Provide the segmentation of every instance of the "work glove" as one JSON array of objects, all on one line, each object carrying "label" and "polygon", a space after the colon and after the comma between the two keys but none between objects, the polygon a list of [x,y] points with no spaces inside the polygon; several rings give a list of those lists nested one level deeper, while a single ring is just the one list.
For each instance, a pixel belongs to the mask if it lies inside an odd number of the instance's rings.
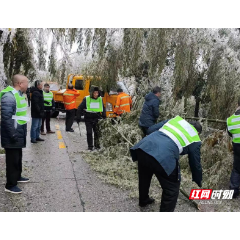
[{"label": "work glove", "polygon": [[10,139],[11,142],[14,143],[18,142],[18,139],[17,134],[13,134]]}]

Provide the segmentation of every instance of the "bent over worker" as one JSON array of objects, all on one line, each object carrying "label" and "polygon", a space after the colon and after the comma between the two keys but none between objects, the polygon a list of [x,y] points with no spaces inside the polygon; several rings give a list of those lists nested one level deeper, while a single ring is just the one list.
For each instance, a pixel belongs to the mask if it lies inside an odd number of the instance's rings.
[{"label": "bent over worker", "polygon": [[64,104],[66,111],[66,122],[65,120],[66,130],[68,132],[74,132],[74,130],[72,128],[73,123],[76,111],[76,98],[81,95],[80,94],[76,89],[74,89],[72,84],[70,83],[68,84],[68,88],[63,94],[63,98]]},{"label": "bent over worker", "polygon": [[139,189],[139,206],[143,207],[154,202],[155,200],[149,197],[149,188],[153,174],[155,174],[163,190],[160,209],[161,212],[173,212],[177,202],[179,192],[181,176],[180,177],[179,159],[179,155],[184,155],[188,153],[189,163],[192,173],[192,180],[197,183],[198,186],[201,187],[202,177],[202,170],[200,158],[200,153],[201,141],[198,135],[201,133],[202,129],[201,125],[197,122],[188,122],[177,115],[176,117],[159,123],[149,128],[147,132],[148,135],[130,149],[133,161],[138,161]]},{"label": "bent over worker", "polygon": [[130,96],[128,94],[124,93],[122,89],[120,88],[118,90],[117,89],[118,95],[115,108],[114,111],[117,115],[121,115],[125,112],[130,112],[132,105],[132,100]]},{"label": "bent over worker", "polygon": [[1,142],[2,146],[5,150],[6,156],[6,175],[7,181],[5,187],[5,191],[11,193],[18,194],[23,191],[17,186],[18,183],[23,182],[28,182],[30,179],[22,177],[22,148],[26,148],[27,123],[30,119],[27,116],[27,103],[23,95],[26,91],[28,86],[28,78],[22,75],[18,74],[13,76],[12,80],[13,84],[13,87],[9,86],[1,91],[0,95],[1,103]]},{"label": "bent over worker", "polygon": [[240,97],[238,100],[238,107],[233,115],[228,118],[227,120],[227,124],[228,134],[232,137],[233,151],[233,168],[231,173],[230,182],[230,190],[234,190],[233,197],[234,198],[235,198],[239,195],[240,179]]},{"label": "bent over worker", "polygon": [[94,87],[93,91],[90,96],[85,97],[80,105],[79,105],[77,113],[77,122],[79,123],[81,120],[81,116],[84,115],[85,124],[86,126],[87,136],[88,150],[93,150],[93,139],[92,132],[94,132],[94,145],[95,149],[99,149],[100,148],[99,141],[98,124],[98,120],[103,118],[104,120],[106,117],[106,113],[102,98],[99,93],[99,91],[98,87]]}]

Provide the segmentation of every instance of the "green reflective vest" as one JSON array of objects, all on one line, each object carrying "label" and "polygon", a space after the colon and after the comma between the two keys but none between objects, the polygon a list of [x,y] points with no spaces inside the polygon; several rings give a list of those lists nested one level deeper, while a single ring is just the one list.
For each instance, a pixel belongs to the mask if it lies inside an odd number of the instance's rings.
[{"label": "green reflective vest", "polygon": [[231,117],[227,118],[227,127],[228,131],[232,134],[232,139],[233,137],[232,141],[235,143],[240,143],[240,115],[236,115],[234,113]]},{"label": "green reflective vest", "polygon": [[170,120],[165,124],[163,126],[159,131],[163,132],[175,142],[179,149],[179,153],[181,153],[183,151],[183,147],[185,147],[189,145],[194,142],[199,142],[201,141],[198,134],[197,130],[190,124],[185,120],[179,116],[176,116],[176,117]]},{"label": "green reflective vest", "polygon": [[94,99],[89,96],[87,96],[86,99],[86,104],[87,108],[86,111],[89,112],[103,112],[102,97],[98,97],[97,99]]},{"label": "green reflective vest", "polygon": [[27,104],[26,100],[24,96],[20,96],[18,91],[13,88],[14,87],[9,86],[8,87],[1,91],[0,96],[0,100],[4,94],[8,92],[12,92],[15,98],[16,102],[16,114],[12,116],[12,120],[13,119],[17,120],[17,123],[21,125],[25,124],[30,120],[28,116],[27,118]]},{"label": "green reflective vest", "polygon": [[47,106],[51,107],[52,106],[53,94],[50,90],[48,93],[44,91],[43,90],[44,101],[46,101],[50,104],[44,103],[44,106]]}]

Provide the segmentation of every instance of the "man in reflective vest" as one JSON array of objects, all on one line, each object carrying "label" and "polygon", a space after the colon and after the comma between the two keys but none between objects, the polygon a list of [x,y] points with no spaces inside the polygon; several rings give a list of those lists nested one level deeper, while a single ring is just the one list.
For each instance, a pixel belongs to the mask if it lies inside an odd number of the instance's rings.
[{"label": "man in reflective vest", "polygon": [[123,90],[119,88],[117,91],[118,93],[118,95],[115,108],[114,111],[117,115],[120,115],[126,112],[130,112],[132,105],[132,101],[131,97],[127,94],[123,92]]},{"label": "man in reflective vest", "polygon": [[85,124],[86,126],[87,136],[88,150],[93,150],[93,139],[92,132],[94,132],[94,145],[95,149],[99,149],[100,148],[99,141],[98,124],[98,120],[103,118],[104,120],[106,117],[106,113],[102,98],[99,93],[99,91],[98,87],[94,87],[93,91],[90,96],[85,97],[80,105],[79,105],[77,113],[77,122],[79,123],[81,120],[81,116],[84,115]]},{"label": "man in reflective vest", "polygon": [[76,111],[76,98],[81,95],[80,94],[76,89],[74,89],[72,84],[70,83],[68,84],[68,88],[63,94],[63,98],[64,104],[66,111],[66,122],[65,120],[66,127],[66,131],[69,132],[74,132],[74,130],[72,128],[73,123]]},{"label": "man in reflective vest", "polygon": [[232,137],[233,149],[233,156],[234,154],[233,161],[233,167],[230,179],[230,189],[234,191],[233,198],[235,198],[239,195],[240,179],[240,99],[239,97],[238,103],[238,107],[233,115],[228,118],[227,121],[227,126],[228,134]]},{"label": "man in reflective vest", "polygon": [[1,103],[1,146],[5,149],[6,157],[6,175],[7,181],[5,187],[5,191],[16,194],[20,193],[23,191],[16,185],[20,182],[27,182],[30,180],[21,176],[22,170],[22,148],[26,148],[27,122],[31,119],[27,115],[27,103],[23,95],[26,91],[28,87],[28,78],[22,75],[18,74],[13,76],[12,81],[13,83],[13,87],[9,86],[1,91],[0,95]]},{"label": "man in reflective vest", "polygon": [[44,86],[43,94],[44,100],[44,117],[42,119],[41,131],[41,135],[46,135],[46,133],[44,131],[44,123],[46,119],[46,127],[47,133],[55,133],[55,132],[51,130],[50,125],[51,115],[51,111],[54,111],[55,109],[55,103],[53,98],[53,94],[50,90],[50,85],[47,83],[45,83]]},{"label": "man in reflective vest", "polygon": [[175,118],[161,122],[149,128],[147,132],[149,135],[144,138],[133,147],[130,149],[133,161],[138,161],[139,189],[139,205],[143,207],[154,202],[154,199],[149,197],[149,188],[153,174],[155,174],[163,190],[160,211],[163,212],[170,212],[174,211],[177,201],[180,185],[179,155],[184,155],[188,153],[189,163],[192,173],[192,180],[197,183],[198,186],[201,187],[202,177],[202,170],[200,156],[201,141],[198,135],[201,133],[202,129],[201,125],[197,122],[188,122],[177,115]]}]

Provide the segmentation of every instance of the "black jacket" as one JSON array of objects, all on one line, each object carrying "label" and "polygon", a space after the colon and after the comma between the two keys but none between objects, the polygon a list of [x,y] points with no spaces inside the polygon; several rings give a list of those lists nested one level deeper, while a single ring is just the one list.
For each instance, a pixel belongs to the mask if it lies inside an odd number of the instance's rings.
[{"label": "black jacket", "polygon": [[103,103],[102,102],[103,108],[103,112],[101,113],[89,113],[84,110],[85,109],[87,109],[86,102],[86,97],[85,97],[82,102],[79,106],[77,112],[77,119],[81,119],[81,116],[84,115],[84,117],[85,121],[89,121],[96,120],[104,118],[106,118],[106,111]]},{"label": "black jacket", "polygon": [[31,97],[31,117],[34,118],[42,118],[44,115],[44,104],[43,91],[38,89],[39,88],[33,87],[31,89],[32,96]]},{"label": "black jacket", "polygon": [[12,119],[12,116],[16,114],[16,101],[14,95],[10,92],[8,92],[3,95],[1,99],[1,144],[3,148],[25,148],[26,146],[27,124],[21,125],[18,124],[17,121]]},{"label": "black jacket", "polygon": [[159,98],[153,93],[151,92],[145,96],[145,100],[140,117],[139,122],[139,126],[144,127],[150,127],[155,124],[157,119],[159,116],[159,106],[160,102]]}]

